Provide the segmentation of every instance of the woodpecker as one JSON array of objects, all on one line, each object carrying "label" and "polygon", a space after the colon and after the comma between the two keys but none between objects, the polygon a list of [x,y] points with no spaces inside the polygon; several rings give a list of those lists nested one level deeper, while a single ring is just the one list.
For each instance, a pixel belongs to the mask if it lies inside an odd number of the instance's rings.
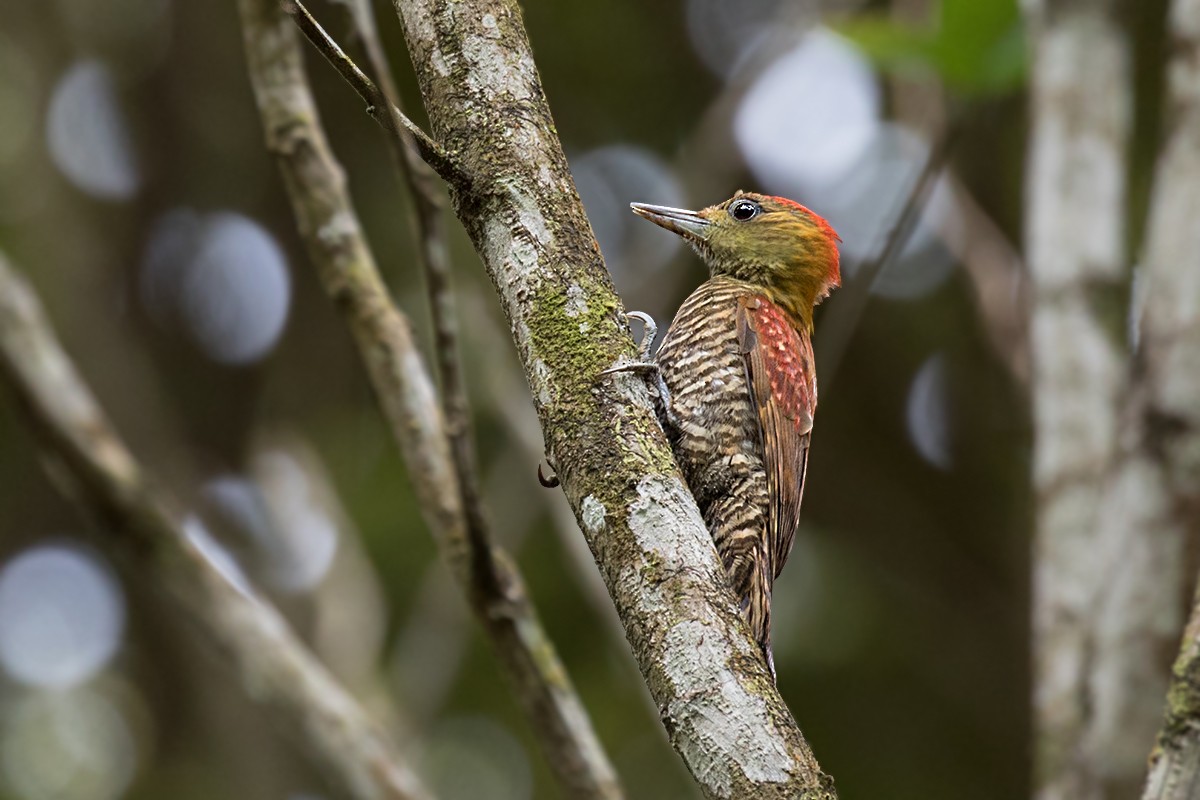
[{"label": "woodpecker", "polygon": [[648,353],[655,333],[652,319],[634,313],[648,324],[642,340],[643,362],[612,369],[652,372],[659,396],[659,416],[687,482],[696,499],[746,621],[774,677],[770,625],[772,587],[790,553],[798,521],[817,394],[812,342],[814,307],[840,284],[838,236],[826,220],[793,200],[740,191],[725,202],[697,211],[634,203],[634,213],[684,238],[707,264],[711,276],[683,302],[652,360]]}]

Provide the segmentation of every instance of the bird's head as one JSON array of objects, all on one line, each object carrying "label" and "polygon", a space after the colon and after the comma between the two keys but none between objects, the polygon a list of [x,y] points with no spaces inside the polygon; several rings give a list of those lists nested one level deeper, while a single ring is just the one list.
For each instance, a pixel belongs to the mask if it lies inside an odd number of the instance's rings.
[{"label": "bird's head", "polygon": [[798,324],[811,328],[812,308],[840,284],[838,236],[828,222],[805,207],[789,199],[739,191],[731,198],[719,204],[697,211],[635,203],[630,205],[636,214],[681,236],[691,244],[707,264],[713,276],[727,276],[761,287],[770,298],[790,312]]}]

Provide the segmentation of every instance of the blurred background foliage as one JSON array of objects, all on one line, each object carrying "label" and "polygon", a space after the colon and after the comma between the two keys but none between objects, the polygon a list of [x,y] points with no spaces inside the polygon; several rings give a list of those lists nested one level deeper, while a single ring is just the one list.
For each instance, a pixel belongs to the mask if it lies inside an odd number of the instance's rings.
[{"label": "blurred background foliage", "polygon": [[[745,187],[791,196],[829,218],[842,235],[846,277],[878,251],[929,149],[953,119],[959,142],[905,250],[875,281],[863,316],[838,363],[826,366],[801,532],[775,598],[778,684],[844,798],[1012,798],[1027,794],[1029,760],[1028,655],[1029,425],[1024,386],[998,351],[980,309],[988,302],[1015,309],[1018,296],[987,296],[972,275],[1008,275],[1019,290],[1026,54],[1015,0],[561,2],[525,0],[526,19],[557,124],[614,280],[626,303],[664,322],[704,273],[675,238],[629,215],[628,201],[702,207]],[[69,349],[127,441],[177,499],[190,531],[235,578],[263,586],[317,651],[414,754],[444,799],[558,797],[492,658],[441,567],[349,342],[303,255],[251,101],[234,3],[169,0],[0,0],[0,246],[29,272]],[[336,794],[236,687],[186,622],[137,576],[123,571],[40,470],[32,439],[7,400],[0,402],[0,797],[25,799],[334,798]],[[493,290],[458,227],[451,239],[485,490],[496,529],[526,570],[533,595],[633,799],[697,795],[668,745],[563,497],[537,485],[541,437]],[[369,234],[400,303],[428,341],[407,198],[358,99],[315,57],[309,71]],[[1162,0],[1129,5],[1139,87],[1134,186],[1144,188],[1157,133]],[[423,120],[393,11],[381,1],[376,8],[410,109]],[[339,5],[314,0],[313,9],[344,42],[350,29]],[[836,294],[816,318],[820,340]]]}]

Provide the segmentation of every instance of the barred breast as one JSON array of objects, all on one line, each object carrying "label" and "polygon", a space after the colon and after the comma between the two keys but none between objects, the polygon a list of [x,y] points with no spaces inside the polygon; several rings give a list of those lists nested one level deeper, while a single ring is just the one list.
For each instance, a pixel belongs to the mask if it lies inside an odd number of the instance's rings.
[{"label": "barred breast", "polygon": [[[771,576],[763,577],[766,563],[765,543],[769,497],[758,418],[749,391],[745,362],[738,341],[736,318],[739,298],[756,293],[754,287],[729,278],[716,277],[701,285],[680,307],[655,358],[669,393],[667,432],[678,461],[701,512],[755,636],[764,644],[769,641],[769,599]],[[750,601],[755,592],[767,594],[767,610]]]}]

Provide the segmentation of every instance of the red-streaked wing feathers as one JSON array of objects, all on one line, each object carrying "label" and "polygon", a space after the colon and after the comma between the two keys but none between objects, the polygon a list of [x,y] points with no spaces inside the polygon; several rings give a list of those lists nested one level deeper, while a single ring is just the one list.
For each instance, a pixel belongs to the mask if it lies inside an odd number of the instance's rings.
[{"label": "red-streaked wing feathers", "polygon": [[790,552],[798,521],[803,492],[808,450],[817,398],[811,343],[808,336],[798,333],[777,306],[763,296],[746,296],[738,302],[738,335],[747,370],[750,392],[759,419],[770,500],[766,548],[773,578],[779,575]]}]

